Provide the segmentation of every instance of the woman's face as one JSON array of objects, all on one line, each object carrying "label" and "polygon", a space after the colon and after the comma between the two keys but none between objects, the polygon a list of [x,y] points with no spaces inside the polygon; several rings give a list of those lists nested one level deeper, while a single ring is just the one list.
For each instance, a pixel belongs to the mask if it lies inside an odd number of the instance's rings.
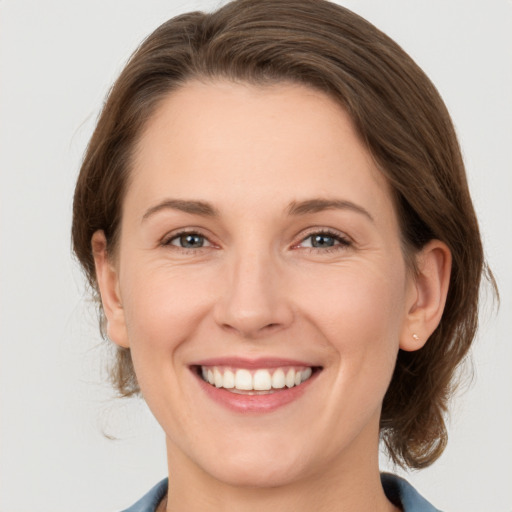
[{"label": "woman's face", "polygon": [[378,428],[381,405],[393,371],[400,340],[411,335],[406,316],[416,298],[415,284],[406,269],[400,243],[399,229],[389,189],[344,110],[326,95],[302,86],[287,84],[263,87],[219,82],[207,83],[192,82],[166,97],[140,138],[124,203],[118,254],[112,272],[113,293],[121,304],[110,313],[110,336],[120,345],[129,346],[143,396],[166,433],[170,464],[232,484],[277,485],[344,468],[353,471],[377,456]]}]

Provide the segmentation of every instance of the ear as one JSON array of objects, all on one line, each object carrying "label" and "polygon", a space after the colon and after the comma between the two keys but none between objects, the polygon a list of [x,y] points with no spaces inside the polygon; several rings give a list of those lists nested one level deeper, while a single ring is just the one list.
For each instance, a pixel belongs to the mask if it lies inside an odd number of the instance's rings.
[{"label": "ear", "polygon": [[108,338],[118,345],[122,347],[128,348],[129,346],[125,320],[125,316],[120,295],[118,272],[113,262],[107,252],[107,244],[104,232],[100,230],[94,233],[91,241],[92,249],[95,265],[96,277],[98,284],[103,308],[107,321],[106,329]]},{"label": "ear", "polygon": [[416,275],[411,276],[410,293],[408,293],[406,317],[400,339],[400,349],[407,351],[413,351],[422,348],[430,336],[438,326],[444,310],[450,279],[452,257],[449,249],[446,244],[438,240],[432,240],[416,255],[416,264],[417,270]]}]

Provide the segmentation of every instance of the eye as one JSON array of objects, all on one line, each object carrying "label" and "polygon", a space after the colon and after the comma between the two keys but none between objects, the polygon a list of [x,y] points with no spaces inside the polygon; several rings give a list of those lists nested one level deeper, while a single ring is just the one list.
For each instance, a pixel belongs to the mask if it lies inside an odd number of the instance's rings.
[{"label": "eye", "polygon": [[351,242],[345,237],[340,234],[327,231],[312,232],[299,243],[300,247],[315,249],[332,249],[338,247],[346,247],[351,245]]},{"label": "eye", "polygon": [[209,241],[202,235],[198,233],[192,232],[183,232],[176,235],[164,242],[164,245],[170,245],[185,249],[197,249],[211,245]]}]

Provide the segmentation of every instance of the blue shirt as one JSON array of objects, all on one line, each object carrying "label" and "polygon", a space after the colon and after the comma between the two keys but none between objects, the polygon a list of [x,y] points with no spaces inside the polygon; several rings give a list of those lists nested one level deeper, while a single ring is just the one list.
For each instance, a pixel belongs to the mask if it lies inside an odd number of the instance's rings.
[{"label": "blue shirt", "polygon": [[[428,502],[405,480],[395,475],[387,473],[382,473],[381,478],[382,484],[386,495],[391,502],[402,508],[404,512],[441,512]],[[167,493],[168,479],[166,478],[153,487],[148,493],[133,505],[122,512],[155,512],[158,505]]]}]

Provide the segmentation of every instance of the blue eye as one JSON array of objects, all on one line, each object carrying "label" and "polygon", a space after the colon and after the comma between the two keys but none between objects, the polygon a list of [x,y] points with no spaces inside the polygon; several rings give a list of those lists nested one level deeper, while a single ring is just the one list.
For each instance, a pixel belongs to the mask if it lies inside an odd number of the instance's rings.
[{"label": "blue eye", "polygon": [[209,245],[205,237],[199,234],[195,233],[182,233],[170,239],[167,243],[170,245],[176,246],[187,249],[195,249],[204,247],[205,245]]},{"label": "blue eye", "polygon": [[312,235],[310,236],[311,242],[311,246],[316,248],[331,247],[335,245],[336,241],[333,236],[322,234],[315,234],[317,235]]},{"label": "blue eye", "polygon": [[341,235],[327,232],[317,232],[309,235],[303,239],[300,245],[303,247],[317,249],[329,249],[339,247],[347,247],[352,243]]}]

